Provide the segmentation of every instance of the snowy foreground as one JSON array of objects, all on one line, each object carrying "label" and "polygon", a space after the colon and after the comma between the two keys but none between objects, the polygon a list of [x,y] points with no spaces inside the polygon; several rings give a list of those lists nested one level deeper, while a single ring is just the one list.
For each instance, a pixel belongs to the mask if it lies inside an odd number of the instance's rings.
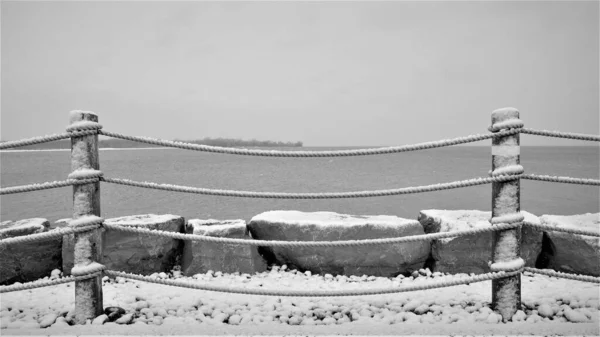
[{"label": "snowy foreground", "polygon": [[[581,282],[525,273],[522,278],[522,299],[526,310],[518,312],[510,323],[500,323],[500,316],[490,311],[491,293],[491,281],[431,290],[383,295],[321,298],[275,297],[210,292],[121,279],[111,280],[104,278],[104,307],[119,306],[127,311],[117,322],[103,322],[107,316],[101,316],[90,324],[71,327],[68,323],[74,300],[73,283],[37,289],[1,294],[1,335],[350,335],[600,335],[599,314],[599,284]],[[218,273],[196,274],[192,279],[202,283],[254,288],[310,290],[328,290],[395,287],[416,282],[426,282],[451,277],[423,270],[410,277],[385,278],[379,277],[337,277],[305,274],[276,268],[271,271],[255,275],[224,274]],[[179,271],[168,274],[153,275],[160,278],[181,278]]]}]

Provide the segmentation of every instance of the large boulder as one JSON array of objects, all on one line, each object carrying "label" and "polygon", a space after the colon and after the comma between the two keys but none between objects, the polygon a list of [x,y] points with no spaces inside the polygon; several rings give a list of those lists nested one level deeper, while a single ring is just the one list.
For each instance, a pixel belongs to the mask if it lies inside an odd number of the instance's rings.
[{"label": "large boulder", "polygon": [[[483,232],[483,233],[433,240],[431,251],[433,263],[432,270],[447,273],[482,273],[489,272],[488,262],[492,260],[492,247],[494,232]],[[491,212],[472,210],[422,210],[419,215],[419,221],[426,233],[439,233],[466,230],[473,228],[490,227]],[[542,246],[543,232],[524,225],[522,229],[521,256],[525,261],[527,266],[534,267]],[[540,223],[539,217],[521,210],[526,222]]]},{"label": "large boulder", "polygon": [[[169,272],[180,260],[183,244],[180,239],[151,235],[109,230],[100,230],[95,234],[102,237],[102,263],[109,269],[126,272],[146,275],[158,272]],[[163,215],[147,214],[105,219],[106,224],[182,233],[184,228],[184,218],[176,215]],[[62,254],[63,258],[63,272],[68,275],[73,267],[74,255],[74,234],[63,236]],[[61,219],[54,224],[58,227],[67,226],[71,219]]]},{"label": "large boulder", "polygon": [[[102,262],[108,269],[139,274],[151,274],[157,272],[168,272],[180,261],[183,245],[181,240],[167,237],[118,231],[108,230],[104,233]],[[165,215],[146,214],[120,217],[105,220],[105,224],[165,231],[179,233],[183,232],[185,222],[183,217],[169,214]]]},{"label": "large boulder", "polygon": [[[182,261],[182,270],[185,275],[193,275],[199,273],[205,273],[209,270],[231,273],[238,272],[252,274],[266,270],[266,263],[258,253],[256,246],[243,245],[239,244],[226,244],[210,242],[193,241],[185,240]],[[195,219],[187,221],[185,229],[186,233],[190,234],[224,238],[229,238],[251,240],[246,224],[245,220],[204,220]]]},{"label": "large boulder", "polygon": [[[269,264],[284,264],[302,271],[308,270],[314,273],[341,275],[369,275],[389,277],[423,268],[430,251],[430,243],[426,241],[405,243],[341,247],[261,247],[259,250]],[[272,211],[256,215],[248,224],[249,230],[253,238],[260,240],[306,241],[331,241],[391,238],[425,234],[422,227],[417,221],[391,216],[359,216],[339,214],[331,212],[320,212],[308,213],[296,211]]]},{"label": "large boulder", "polygon": [[[549,247],[544,247],[549,259],[548,263],[548,267],[558,271],[596,276],[600,276],[600,238],[593,236],[589,236],[549,230],[545,232],[548,239]],[[548,215],[544,215],[540,217],[542,224],[562,228],[571,228],[592,230],[596,232],[600,230],[600,213],[590,213],[586,214],[568,216]]]},{"label": "large boulder", "polygon": [[[27,282],[36,280],[50,275],[51,271],[60,267],[61,263],[61,243],[62,239],[60,237],[39,241],[13,244],[0,247],[0,284],[8,284],[16,282]],[[26,219],[15,222],[9,221],[4,221],[0,226],[0,238],[3,239],[47,232],[51,224],[46,219],[40,218],[33,218],[31,219]]]}]

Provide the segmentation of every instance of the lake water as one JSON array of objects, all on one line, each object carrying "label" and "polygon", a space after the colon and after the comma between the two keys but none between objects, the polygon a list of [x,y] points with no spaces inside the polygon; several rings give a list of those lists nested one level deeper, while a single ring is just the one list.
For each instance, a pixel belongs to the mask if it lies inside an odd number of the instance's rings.
[{"label": "lake water", "polygon": [[[128,150],[100,150],[100,167],[106,177],[220,189],[285,192],[324,192],[377,190],[440,183],[486,176],[491,167],[491,147],[453,147],[387,155],[335,158],[278,158],[226,155],[174,149]],[[348,199],[301,200],[256,199],[206,196],[154,190],[103,183],[101,187],[101,211],[104,218],[148,213],[181,215],[186,218],[243,219],[248,220],[257,214],[271,210],[329,211],[350,214],[377,215],[396,215],[402,217],[416,219],[421,209],[475,209],[489,211],[491,207],[491,184],[451,190],[396,196]],[[599,212],[599,187],[593,186],[562,184],[521,180],[521,209],[538,215],[547,214],[567,215]],[[599,148],[595,146],[583,147],[521,147],[521,163],[527,173],[599,179]],[[70,151],[50,151],[46,152],[1,152],[0,181],[2,187],[66,179],[70,171]],[[16,220],[33,217],[43,217],[51,221],[72,216],[72,187],[0,196],[1,220]],[[328,150],[337,148],[303,148],[307,150]]]}]

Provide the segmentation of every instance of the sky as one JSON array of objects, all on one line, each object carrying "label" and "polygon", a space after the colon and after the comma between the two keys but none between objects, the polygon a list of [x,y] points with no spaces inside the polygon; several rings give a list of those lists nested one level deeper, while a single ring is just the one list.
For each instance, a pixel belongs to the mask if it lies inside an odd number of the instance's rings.
[{"label": "sky", "polygon": [[[488,132],[492,110],[511,106],[519,109],[525,127],[595,134],[599,134],[599,2],[562,1],[378,2],[357,1],[273,2],[141,2],[19,2],[1,1],[1,140],[10,140],[65,132],[71,110],[88,110],[97,113],[105,131],[169,139],[194,139],[216,137],[304,142],[305,146],[394,146]],[[522,135],[521,145],[596,145],[577,141]],[[490,145],[490,140],[474,145]]]}]

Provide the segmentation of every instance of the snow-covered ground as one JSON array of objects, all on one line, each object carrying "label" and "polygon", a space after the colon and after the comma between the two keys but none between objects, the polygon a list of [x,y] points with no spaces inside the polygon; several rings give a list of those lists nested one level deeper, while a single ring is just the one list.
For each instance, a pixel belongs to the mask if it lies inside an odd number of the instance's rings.
[{"label": "snow-covered ground", "polygon": [[[315,298],[256,296],[203,291],[121,279],[111,280],[104,278],[104,307],[119,306],[127,312],[117,323],[109,322],[101,323],[102,317],[91,324],[70,327],[68,323],[74,300],[73,283],[2,294],[0,309],[3,335],[291,335],[575,335],[600,335],[599,318],[599,284],[581,282],[525,273],[522,278],[522,301],[526,310],[518,312],[511,323],[500,323],[500,317],[489,308],[491,300],[491,281],[423,291],[371,296]],[[309,274],[275,268],[270,271],[256,275],[211,273],[195,275],[191,280],[202,283],[254,288],[309,290],[328,290],[395,287],[449,276],[422,270],[411,277],[384,278],[380,277],[352,277]],[[155,274],[161,278],[181,278],[179,271],[168,274]],[[50,326],[43,329],[39,325]]]}]

